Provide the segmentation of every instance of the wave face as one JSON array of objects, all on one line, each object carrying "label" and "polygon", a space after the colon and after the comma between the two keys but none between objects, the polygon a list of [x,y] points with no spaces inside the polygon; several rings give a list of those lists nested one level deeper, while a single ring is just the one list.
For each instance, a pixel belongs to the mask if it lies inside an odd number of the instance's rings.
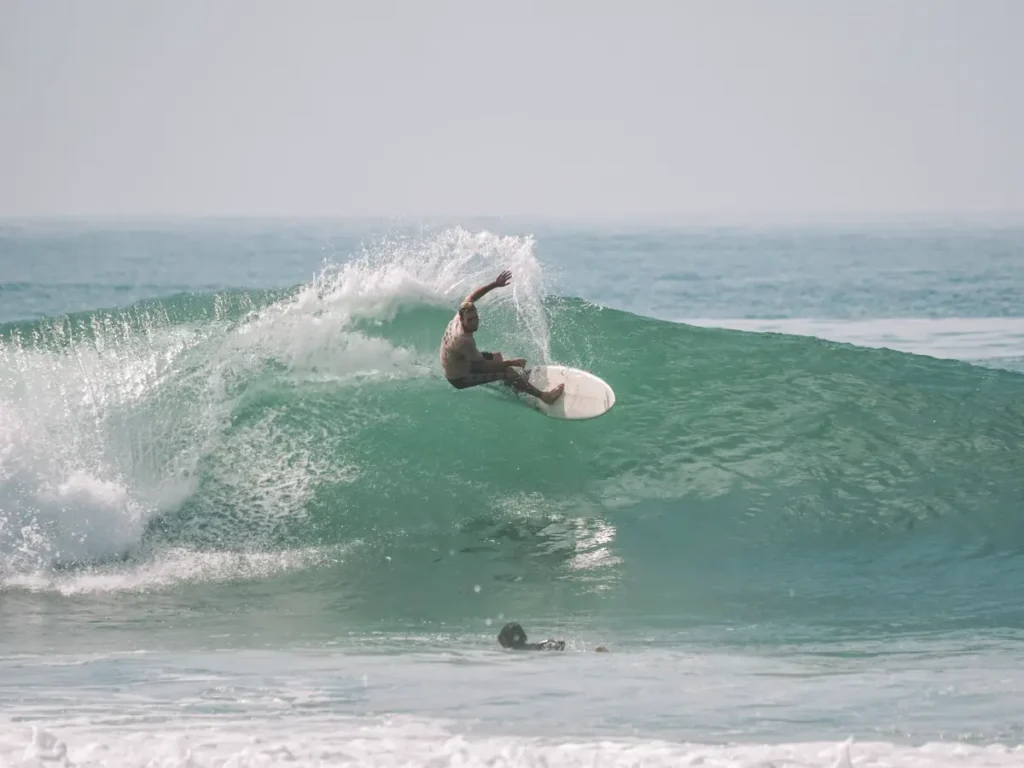
[{"label": "wave face", "polygon": [[[663,322],[552,295],[528,239],[453,230],[433,238],[386,241],[294,290],[174,296],[133,306],[4,326],[0,333],[0,580],[8,588],[88,592],[288,578],[290,589],[336,591],[348,610],[376,616],[496,615],[503,609],[712,620],[821,619],[862,624],[921,621],[1022,626],[1021,610],[1009,584],[1020,583],[1024,545],[1024,376],[955,362],[782,335],[747,333]],[[506,267],[514,271],[513,289],[491,293],[481,304],[480,348],[590,369],[615,387],[618,405],[604,418],[576,424],[547,419],[500,389],[453,390],[440,376],[436,346],[459,298]]]}]

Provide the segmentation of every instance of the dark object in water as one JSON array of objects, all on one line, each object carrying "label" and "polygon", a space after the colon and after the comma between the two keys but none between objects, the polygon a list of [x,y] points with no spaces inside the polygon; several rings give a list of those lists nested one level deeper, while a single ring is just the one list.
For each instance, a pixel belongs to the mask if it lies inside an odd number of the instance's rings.
[{"label": "dark object in water", "polygon": [[502,647],[517,650],[564,650],[566,643],[562,640],[548,640],[538,643],[528,643],[526,633],[518,622],[509,622],[499,631],[498,642]]}]

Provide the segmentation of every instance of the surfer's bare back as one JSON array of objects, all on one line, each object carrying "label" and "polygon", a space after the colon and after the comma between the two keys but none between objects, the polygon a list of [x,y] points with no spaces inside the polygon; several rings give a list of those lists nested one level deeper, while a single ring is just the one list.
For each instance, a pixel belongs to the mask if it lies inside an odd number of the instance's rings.
[{"label": "surfer's bare back", "polygon": [[440,351],[441,363],[447,380],[458,390],[489,383],[503,382],[517,390],[533,395],[549,405],[555,402],[564,392],[564,383],[546,391],[542,391],[533,386],[517,368],[525,368],[526,359],[518,358],[505,360],[501,352],[479,352],[473,335],[481,324],[475,303],[493,289],[508,286],[512,276],[510,271],[505,270],[492,282],[476,289],[463,300],[455,316],[448,325],[443,336]]}]

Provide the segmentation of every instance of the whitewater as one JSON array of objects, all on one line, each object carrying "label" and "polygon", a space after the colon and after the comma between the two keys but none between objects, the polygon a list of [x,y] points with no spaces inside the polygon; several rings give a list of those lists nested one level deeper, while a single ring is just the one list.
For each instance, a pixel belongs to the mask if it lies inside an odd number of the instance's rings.
[{"label": "whitewater", "polygon": [[[0,765],[409,765],[1010,766],[1024,762],[1023,674],[1024,492],[1024,230],[1005,227],[662,228],[507,221],[424,226],[385,222],[246,222],[167,223],[6,222],[0,234]],[[480,347],[592,371],[615,387],[618,405],[601,419],[573,424],[546,418],[499,387],[456,392],[438,370],[439,337],[462,297],[508,268],[514,283],[481,301]],[[494,639],[505,621],[520,621],[533,639],[564,638],[565,653],[508,653]]]}]

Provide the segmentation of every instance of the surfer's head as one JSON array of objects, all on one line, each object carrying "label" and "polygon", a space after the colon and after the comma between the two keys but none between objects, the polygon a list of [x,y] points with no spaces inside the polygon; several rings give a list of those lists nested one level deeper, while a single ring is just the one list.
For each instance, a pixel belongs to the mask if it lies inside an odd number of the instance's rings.
[{"label": "surfer's head", "polygon": [[474,302],[466,300],[459,306],[459,314],[463,328],[466,332],[473,333],[479,328],[479,316]]},{"label": "surfer's head", "polygon": [[505,648],[521,648],[525,646],[527,638],[526,633],[518,622],[508,622],[501,630],[498,636],[498,640],[500,645]]}]

